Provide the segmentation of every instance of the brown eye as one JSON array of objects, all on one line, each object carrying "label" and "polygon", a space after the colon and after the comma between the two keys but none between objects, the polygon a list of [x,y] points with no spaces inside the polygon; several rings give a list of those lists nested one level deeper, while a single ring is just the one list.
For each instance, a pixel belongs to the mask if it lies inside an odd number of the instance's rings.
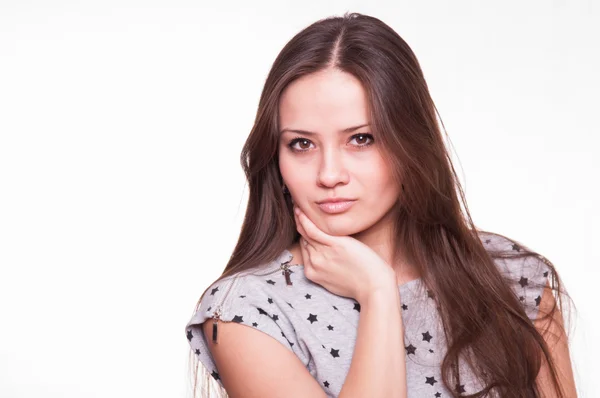
[{"label": "brown eye", "polygon": [[[288,145],[293,151],[301,152],[306,151],[309,149],[311,141],[305,138],[296,138],[291,141]],[[295,143],[300,143],[300,148],[294,148]],[[308,145],[308,147],[303,147],[303,145]]]},{"label": "brown eye", "polygon": [[[373,137],[371,134],[361,133],[353,136],[352,135],[352,140],[357,139],[355,140],[360,141],[358,146],[362,147],[365,146],[371,145],[373,141]],[[365,143],[364,142],[365,140],[369,140],[370,138],[371,142]]]}]

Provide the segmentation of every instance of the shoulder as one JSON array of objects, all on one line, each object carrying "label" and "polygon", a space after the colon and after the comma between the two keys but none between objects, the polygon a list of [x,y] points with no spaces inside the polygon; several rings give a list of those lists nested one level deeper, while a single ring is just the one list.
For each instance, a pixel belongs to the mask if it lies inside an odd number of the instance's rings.
[{"label": "shoulder", "polygon": [[545,257],[516,241],[502,235],[490,233],[481,233],[480,237],[486,249],[502,275],[521,303],[530,319],[536,319],[543,294],[548,284],[553,269]]},{"label": "shoulder", "polygon": [[191,348],[198,359],[220,384],[218,372],[214,358],[209,349],[209,343],[219,339],[219,328],[228,323],[235,323],[246,326],[270,336],[288,350],[295,354],[304,364],[308,363],[309,358],[304,350],[297,341],[295,330],[288,318],[288,314],[291,309],[278,295],[278,284],[282,284],[279,263],[283,257],[279,256],[275,261],[262,265],[251,270],[239,272],[211,283],[206,290],[193,315],[186,325],[185,332]]}]

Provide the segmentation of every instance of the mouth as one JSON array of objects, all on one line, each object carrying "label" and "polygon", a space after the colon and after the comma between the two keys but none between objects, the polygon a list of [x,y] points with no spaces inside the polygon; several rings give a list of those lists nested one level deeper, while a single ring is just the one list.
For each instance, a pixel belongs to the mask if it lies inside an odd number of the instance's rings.
[{"label": "mouth", "polygon": [[352,207],[356,200],[343,200],[345,201],[326,202],[318,203],[319,208],[324,212],[330,214],[335,214],[342,213],[346,211]]}]

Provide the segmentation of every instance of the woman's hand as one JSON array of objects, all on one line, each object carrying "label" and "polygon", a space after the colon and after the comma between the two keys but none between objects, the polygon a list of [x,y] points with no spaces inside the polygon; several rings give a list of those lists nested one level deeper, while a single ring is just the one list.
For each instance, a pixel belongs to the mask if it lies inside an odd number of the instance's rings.
[{"label": "woman's hand", "polygon": [[354,298],[360,303],[369,297],[372,293],[382,290],[396,289],[396,280],[394,271],[378,254],[369,247],[358,240],[349,236],[336,236],[328,235],[317,227],[296,205],[294,212],[298,232],[303,236],[299,239],[304,265],[304,273],[307,278],[337,295]]}]

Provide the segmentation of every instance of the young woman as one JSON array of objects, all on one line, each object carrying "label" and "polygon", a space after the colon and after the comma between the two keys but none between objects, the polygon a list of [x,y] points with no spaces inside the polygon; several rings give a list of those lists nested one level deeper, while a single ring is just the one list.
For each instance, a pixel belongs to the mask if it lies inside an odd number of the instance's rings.
[{"label": "young woman", "polygon": [[195,383],[200,367],[207,383],[212,376],[222,393],[234,397],[555,397],[576,397],[566,334],[561,315],[563,289],[553,264],[518,242],[477,228],[470,217],[461,186],[449,158],[436,117],[436,110],[416,57],[399,35],[378,19],[360,14],[348,14],[315,22],[292,38],[275,60],[262,92],[256,120],[241,156],[251,194],[239,241],[222,275],[202,295],[185,332],[191,347]]}]

